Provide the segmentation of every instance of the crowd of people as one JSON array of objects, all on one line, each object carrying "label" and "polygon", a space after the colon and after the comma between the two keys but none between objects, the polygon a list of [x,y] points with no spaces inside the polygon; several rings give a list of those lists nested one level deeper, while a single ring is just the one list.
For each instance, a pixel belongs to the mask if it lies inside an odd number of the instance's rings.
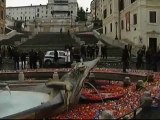
[{"label": "crowd of people", "polygon": [[[155,72],[157,72],[158,67],[158,63],[160,59],[160,50],[157,51],[157,50],[150,48],[146,49],[146,48],[147,47],[143,46],[137,51],[136,62],[136,69],[140,69],[153,70]],[[123,68],[123,72],[126,72],[126,69],[128,69],[131,62],[132,62],[131,59],[132,55],[131,57],[132,46],[130,45],[125,45],[125,48],[123,49],[122,56]]]},{"label": "crowd of people", "polygon": [[[82,45],[81,48],[81,55],[83,59],[90,58],[92,59],[97,57],[98,56],[99,48],[97,45]],[[102,58],[107,59],[107,54],[108,56],[107,51],[107,46],[105,45],[103,45],[101,49],[102,57]]]},{"label": "crowd of people", "polygon": [[[27,52],[27,51],[18,50],[16,47],[12,46],[1,46],[0,49],[0,65],[2,65],[2,59],[6,57],[6,56],[14,61],[14,69],[27,69],[26,68],[27,60],[29,64],[29,68],[34,69],[39,68],[43,68],[44,66],[44,58],[45,52],[40,49],[38,50],[33,50],[33,49]],[[65,57],[66,67],[70,67],[72,62],[75,61],[79,62],[81,60],[79,59],[87,60],[87,58],[92,59],[96,58],[98,55],[99,49],[97,45],[86,45],[84,44],[79,47],[67,46],[66,44],[65,49],[65,53],[66,59]],[[137,53],[136,65],[136,69],[143,69],[152,70],[156,72],[157,70],[158,63],[160,58],[160,50],[156,52],[155,50],[150,48],[146,49],[146,47],[144,46],[138,50]],[[125,45],[125,47],[123,50],[122,54],[123,72],[126,72],[126,68],[127,70],[130,66],[132,55],[132,45]],[[102,56],[102,58],[107,60],[108,54],[108,46],[104,45],[103,45],[101,50]],[[54,61],[57,62],[58,60],[58,55],[57,50],[55,50]],[[19,64],[21,61],[21,68]],[[37,66],[37,61],[39,64],[39,66]]]}]

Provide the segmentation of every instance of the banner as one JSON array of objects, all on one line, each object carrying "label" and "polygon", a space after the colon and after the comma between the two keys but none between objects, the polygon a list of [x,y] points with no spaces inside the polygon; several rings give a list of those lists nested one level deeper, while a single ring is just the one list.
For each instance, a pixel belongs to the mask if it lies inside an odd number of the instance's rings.
[{"label": "banner", "polygon": [[126,22],[126,31],[130,31],[130,12],[128,12],[125,14]]}]

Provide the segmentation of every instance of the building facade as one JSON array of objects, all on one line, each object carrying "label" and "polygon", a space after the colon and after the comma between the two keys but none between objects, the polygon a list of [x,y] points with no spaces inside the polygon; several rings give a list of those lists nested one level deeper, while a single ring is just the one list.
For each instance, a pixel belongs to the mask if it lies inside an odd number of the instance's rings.
[{"label": "building facade", "polygon": [[91,5],[90,3],[91,14],[93,18],[94,21],[95,19],[98,20],[102,20],[103,12],[103,0],[92,0]]},{"label": "building facade", "polygon": [[30,6],[14,7],[7,7],[6,12],[7,15],[11,17],[15,20],[27,20],[32,21],[36,19],[41,19],[43,20],[53,18],[62,18],[60,19],[70,18],[70,15],[72,15],[73,19],[77,16],[77,6],[78,8],[77,0],[49,0],[47,5],[40,5],[42,4],[35,6]]},{"label": "building facade", "polygon": [[146,47],[149,47],[156,50],[158,46],[159,48],[160,46],[160,20],[159,22],[160,16],[160,1],[158,0],[104,0],[103,7],[103,34],[113,39],[120,39],[132,42],[132,44],[139,45],[146,45]]},{"label": "building facade", "polygon": [[6,0],[0,0],[0,34],[4,34],[5,30],[5,21],[6,7]]}]

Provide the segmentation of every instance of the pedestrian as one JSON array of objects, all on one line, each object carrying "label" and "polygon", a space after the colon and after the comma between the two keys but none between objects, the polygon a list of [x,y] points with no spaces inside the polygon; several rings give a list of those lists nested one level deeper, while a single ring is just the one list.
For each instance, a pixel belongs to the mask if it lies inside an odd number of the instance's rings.
[{"label": "pedestrian", "polygon": [[69,49],[67,49],[65,53],[65,58],[66,68],[70,67],[71,65],[71,55]]},{"label": "pedestrian", "polygon": [[26,63],[26,53],[22,51],[20,58],[21,56],[21,68],[24,69],[25,69]]},{"label": "pedestrian", "polygon": [[20,58],[18,50],[16,48],[13,55],[14,64],[14,68],[15,70],[19,70],[19,56]]},{"label": "pedestrian", "polygon": [[58,54],[57,50],[54,50],[54,61],[57,65],[58,58]]},{"label": "pedestrian", "polygon": [[141,69],[144,63],[143,60],[144,53],[143,48],[140,48],[137,53],[137,60],[136,67],[137,69]]},{"label": "pedestrian", "polygon": [[126,73],[127,72],[126,69],[128,68],[129,64],[129,54],[128,49],[126,44],[124,50],[123,48],[122,56],[123,68],[123,72]]},{"label": "pedestrian", "polygon": [[3,61],[1,53],[0,54],[0,69],[1,71],[3,62],[1,61]]},{"label": "pedestrian", "polygon": [[37,58],[38,56],[39,68],[43,68],[43,66],[44,54],[42,50],[41,49],[38,51],[38,55]]},{"label": "pedestrian", "polygon": [[34,60],[34,50],[32,49],[29,53],[29,59],[30,69],[33,69],[34,67],[33,68],[34,64],[33,66]]},{"label": "pedestrian", "polygon": [[34,51],[33,56],[33,68],[36,69],[37,69],[37,67],[38,55],[36,51]]},{"label": "pedestrian", "polygon": [[148,50],[147,49],[145,57],[146,59],[146,68],[147,70],[151,70],[152,57],[151,49],[149,47]]}]

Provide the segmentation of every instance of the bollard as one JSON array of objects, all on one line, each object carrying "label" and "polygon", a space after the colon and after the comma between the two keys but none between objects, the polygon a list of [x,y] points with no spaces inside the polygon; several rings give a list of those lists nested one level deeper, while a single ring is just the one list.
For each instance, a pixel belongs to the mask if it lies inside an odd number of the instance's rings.
[{"label": "bollard", "polygon": [[52,76],[53,80],[59,80],[59,76],[58,72],[54,72],[53,77]]},{"label": "bollard", "polygon": [[89,80],[95,80],[95,74],[94,73],[90,73],[89,76]]},{"label": "bollard", "polygon": [[115,119],[115,117],[112,111],[108,110],[102,110],[102,112],[101,110],[98,118],[101,119]]},{"label": "bollard", "polygon": [[125,79],[123,81],[123,86],[126,87],[130,86],[131,84],[131,82],[130,77],[125,77]]},{"label": "bollard", "polygon": [[22,82],[25,80],[24,75],[23,71],[22,73],[21,71],[18,76],[18,80]]},{"label": "bollard", "polygon": [[144,84],[143,80],[138,80],[137,84],[136,85],[136,90],[138,90],[144,88]]}]

